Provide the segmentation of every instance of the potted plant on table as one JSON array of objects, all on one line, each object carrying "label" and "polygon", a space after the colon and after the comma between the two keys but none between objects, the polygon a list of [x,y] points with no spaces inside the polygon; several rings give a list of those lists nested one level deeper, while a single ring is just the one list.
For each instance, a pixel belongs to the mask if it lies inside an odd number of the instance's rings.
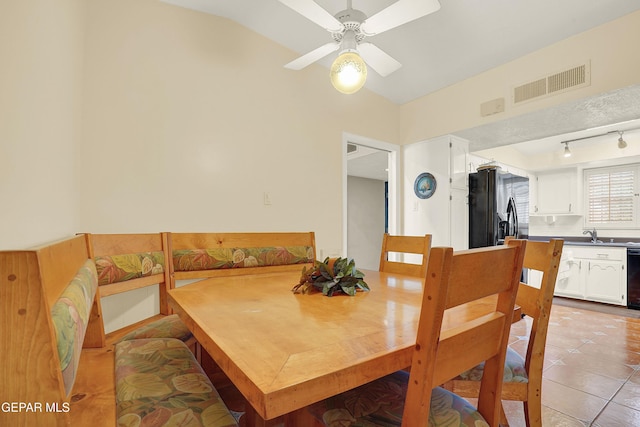
[{"label": "potted plant on table", "polygon": [[331,296],[337,292],[342,292],[348,295],[354,296],[358,290],[365,291],[369,291],[369,287],[364,280],[364,274],[355,268],[355,260],[346,258],[326,258],[323,262],[315,261],[313,268],[308,269],[304,267],[299,283],[292,288],[293,293],[310,293],[315,290],[321,290],[324,295]]}]

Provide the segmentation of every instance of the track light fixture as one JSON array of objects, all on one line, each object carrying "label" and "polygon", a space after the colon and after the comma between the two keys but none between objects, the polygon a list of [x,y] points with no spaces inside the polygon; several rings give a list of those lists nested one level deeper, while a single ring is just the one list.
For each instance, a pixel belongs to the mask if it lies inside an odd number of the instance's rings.
[{"label": "track light fixture", "polygon": [[[604,133],[591,135],[579,138],[567,140],[568,141],[561,141],[561,144],[565,144],[564,151],[563,153],[564,157],[571,157],[571,152],[569,148],[569,142],[575,142],[593,138],[606,136],[608,135],[618,133],[619,137],[617,141],[617,145],[619,149],[623,149],[627,147],[628,143],[623,139],[623,135],[625,131],[615,130]],[[626,129],[627,132],[636,130],[640,129],[640,128],[634,128],[630,129]]]},{"label": "track light fixture", "polygon": [[619,149],[623,149],[627,147],[627,142],[623,139],[623,135],[624,131],[619,131],[618,147]]}]

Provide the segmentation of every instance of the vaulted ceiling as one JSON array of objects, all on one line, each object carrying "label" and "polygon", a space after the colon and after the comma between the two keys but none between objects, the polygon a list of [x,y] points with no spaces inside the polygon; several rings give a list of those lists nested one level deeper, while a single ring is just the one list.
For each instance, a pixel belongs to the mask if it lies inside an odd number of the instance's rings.
[{"label": "vaulted ceiling", "polygon": [[[403,104],[557,42],[640,9],[639,0],[441,0],[441,8],[436,12],[367,39],[379,47],[402,64],[400,69],[385,77],[369,71],[366,88],[398,104]],[[471,150],[477,150],[564,134],[640,118],[640,85],[551,109],[458,132],[457,135],[471,141]],[[164,2],[228,18],[292,50],[292,60],[332,40],[327,31],[276,0],[159,0]],[[371,16],[397,0],[352,0],[352,6]],[[347,8],[347,0],[314,0],[331,15]],[[318,61],[329,69],[336,53]]]}]

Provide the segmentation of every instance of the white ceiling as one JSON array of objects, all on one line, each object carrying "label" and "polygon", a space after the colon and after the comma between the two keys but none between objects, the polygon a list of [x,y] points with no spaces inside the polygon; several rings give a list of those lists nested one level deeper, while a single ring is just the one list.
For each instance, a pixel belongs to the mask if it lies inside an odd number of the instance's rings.
[{"label": "white ceiling", "polygon": [[[367,39],[396,59],[404,66],[384,79],[374,72],[368,73],[367,88],[398,104],[405,103],[495,67],[566,38],[640,9],[640,0],[440,0],[441,10]],[[333,40],[328,32],[276,0],[161,0],[169,3],[228,18],[292,50],[291,60]],[[370,16],[396,1],[394,0],[352,0],[353,7]],[[347,8],[347,0],[315,0],[332,15]],[[319,62],[329,68],[337,53]]]},{"label": "white ceiling", "polygon": [[[384,78],[372,71],[368,73],[366,88],[398,104],[403,104],[557,42],[640,9],[640,0],[440,0],[441,10],[368,39],[404,65],[399,70]],[[471,151],[535,140],[538,151],[544,146],[557,148],[558,141],[575,135],[601,131],[591,129],[640,118],[640,84],[632,87],[562,106],[457,132],[456,135],[469,140]],[[276,0],[159,0],[164,2],[228,18],[292,50],[291,60],[332,40],[329,33]],[[352,0],[353,6],[370,17],[396,0]],[[348,0],[315,0],[319,5],[332,14],[345,9]],[[328,69],[336,53],[318,62]]]}]

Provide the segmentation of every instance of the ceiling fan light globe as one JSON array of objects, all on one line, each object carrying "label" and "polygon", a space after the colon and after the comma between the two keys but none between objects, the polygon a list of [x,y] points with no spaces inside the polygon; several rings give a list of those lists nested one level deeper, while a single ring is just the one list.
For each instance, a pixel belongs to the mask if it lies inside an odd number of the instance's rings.
[{"label": "ceiling fan light globe", "polygon": [[346,94],[353,94],[363,87],[366,81],[367,73],[367,68],[365,63],[357,53],[353,52],[344,52],[338,56],[331,66],[330,74],[330,78],[333,85],[339,92]]}]

